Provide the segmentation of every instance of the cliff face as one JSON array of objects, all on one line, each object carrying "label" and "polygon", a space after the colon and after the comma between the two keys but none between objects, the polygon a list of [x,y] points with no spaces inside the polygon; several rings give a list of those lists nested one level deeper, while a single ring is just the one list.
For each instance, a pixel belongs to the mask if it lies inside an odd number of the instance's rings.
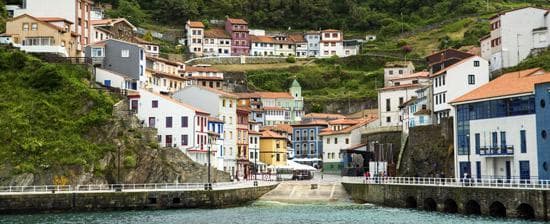
[{"label": "cliff face", "polygon": [[410,129],[408,141],[404,150],[399,173],[400,176],[410,176],[431,177],[435,177],[439,174],[443,174],[447,177],[452,177],[454,174],[454,156],[453,143],[452,120],[441,121],[442,125],[424,126],[419,126]]},{"label": "cliff face", "polygon": [[[104,125],[91,130],[87,137],[93,142],[107,146],[106,152],[100,161],[94,163],[93,167],[85,168],[80,166],[66,167],[62,169],[51,170],[47,169],[33,174],[29,173],[16,175],[11,174],[12,168],[7,165],[0,165],[0,185],[18,186],[23,185],[50,185],[54,184],[83,185],[87,184],[142,183],[166,183],[207,182],[207,167],[194,162],[178,149],[170,148],[159,148],[156,142],[156,133],[154,129],[141,128],[138,119],[127,110],[127,101],[121,101],[114,106],[113,115],[111,121]],[[229,174],[212,169],[211,172],[213,181],[220,182],[229,181]]]}]

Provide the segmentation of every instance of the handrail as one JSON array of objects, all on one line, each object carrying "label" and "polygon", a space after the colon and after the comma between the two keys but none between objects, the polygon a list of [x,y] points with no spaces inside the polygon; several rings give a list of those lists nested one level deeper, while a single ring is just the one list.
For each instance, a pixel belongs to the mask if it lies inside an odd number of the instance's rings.
[{"label": "handrail", "polygon": [[[182,190],[204,190],[207,183],[151,183],[147,184],[107,184],[85,185],[78,185],[74,186],[68,185],[51,185],[29,186],[0,186],[0,194],[45,193],[59,193],[96,192],[134,191],[168,191],[175,190],[173,191]],[[212,183],[212,189],[231,189],[249,187],[255,187],[255,181],[246,180],[248,181]],[[263,186],[270,185],[273,181],[265,181],[257,180],[258,186]]]},{"label": "handrail", "polygon": [[355,183],[372,184],[395,185],[433,186],[458,187],[485,188],[501,188],[524,189],[539,189],[550,190],[550,180],[541,180],[537,178],[531,178],[527,179],[519,177],[501,178],[442,178],[420,177],[372,177],[368,178],[362,177],[343,177],[343,183]]}]

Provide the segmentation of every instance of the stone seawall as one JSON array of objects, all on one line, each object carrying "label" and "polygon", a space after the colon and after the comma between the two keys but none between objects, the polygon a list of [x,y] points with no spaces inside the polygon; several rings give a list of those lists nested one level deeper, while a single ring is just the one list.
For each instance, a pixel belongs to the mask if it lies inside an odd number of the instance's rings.
[{"label": "stone seawall", "polygon": [[416,208],[431,211],[438,211],[450,213],[476,214],[481,215],[489,215],[497,217],[507,217],[531,219],[547,220],[550,213],[549,205],[550,201],[547,195],[549,190],[519,189],[489,188],[480,188],[432,186],[395,185],[373,184],[343,183],[344,187],[353,200],[359,202],[364,202],[393,207],[412,208]]},{"label": "stone seawall", "polygon": [[277,187],[277,183],[273,185],[254,187],[206,191],[202,190],[176,191],[132,192],[106,192],[96,193],[90,192],[38,194],[24,194],[0,195],[0,214],[32,212],[85,211],[122,210],[161,209],[202,208],[218,208],[239,206],[256,200],[263,195]]}]

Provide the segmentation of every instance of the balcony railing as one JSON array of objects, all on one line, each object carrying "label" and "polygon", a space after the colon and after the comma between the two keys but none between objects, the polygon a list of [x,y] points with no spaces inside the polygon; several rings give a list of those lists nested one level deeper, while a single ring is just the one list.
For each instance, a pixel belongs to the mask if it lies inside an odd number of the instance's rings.
[{"label": "balcony railing", "polygon": [[503,145],[501,146],[495,146],[487,147],[483,147],[479,149],[479,154],[482,156],[505,156],[514,155],[514,146],[512,145]]}]

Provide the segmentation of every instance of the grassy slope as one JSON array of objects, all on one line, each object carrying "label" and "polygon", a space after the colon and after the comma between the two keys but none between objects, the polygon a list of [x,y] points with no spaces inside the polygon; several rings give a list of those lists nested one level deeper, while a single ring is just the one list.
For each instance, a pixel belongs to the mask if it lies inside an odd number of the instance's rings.
[{"label": "grassy slope", "polygon": [[13,167],[16,172],[33,172],[49,169],[62,169],[68,166],[90,167],[100,159],[109,147],[95,144],[85,139],[87,132],[90,128],[101,124],[111,117],[112,106],[115,100],[109,95],[89,88],[86,78],[90,75],[86,70],[76,66],[48,64],[18,52],[13,52],[0,48],[0,115],[0,156],[0,164]]}]

